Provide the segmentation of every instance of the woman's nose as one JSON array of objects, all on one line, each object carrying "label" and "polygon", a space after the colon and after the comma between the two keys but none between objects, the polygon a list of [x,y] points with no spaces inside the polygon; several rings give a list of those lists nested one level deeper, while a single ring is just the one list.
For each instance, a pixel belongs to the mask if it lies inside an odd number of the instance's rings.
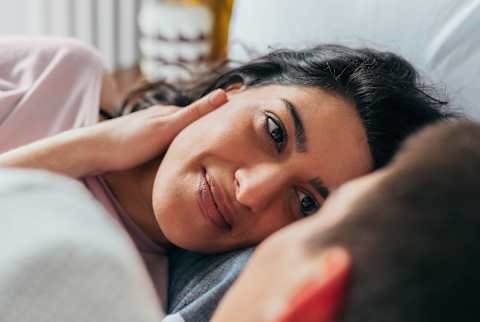
[{"label": "woman's nose", "polygon": [[278,167],[273,165],[264,164],[249,168],[240,168],[235,172],[236,196],[237,201],[248,208],[253,212],[258,212],[265,208],[274,198],[274,197],[284,186],[287,180],[287,174]]}]

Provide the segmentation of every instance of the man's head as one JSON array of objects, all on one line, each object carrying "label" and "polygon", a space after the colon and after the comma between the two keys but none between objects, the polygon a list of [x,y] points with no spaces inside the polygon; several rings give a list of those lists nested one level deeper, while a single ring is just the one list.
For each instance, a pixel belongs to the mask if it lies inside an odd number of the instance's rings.
[{"label": "man's head", "polygon": [[480,199],[476,195],[480,189],[480,126],[463,122],[455,124],[442,124],[427,129],[408,141],[391,165],[382,170],[346,184],[331,197],[318,214],[294,224],[275,234],[259,248],[244,272],[227,296],[212,321],[276,321],[280,322],[367,321],[411,322],[416,321],[476,321],[475,308],[477,291],[480,285],[480,246],[479,242],[480,220]]}]

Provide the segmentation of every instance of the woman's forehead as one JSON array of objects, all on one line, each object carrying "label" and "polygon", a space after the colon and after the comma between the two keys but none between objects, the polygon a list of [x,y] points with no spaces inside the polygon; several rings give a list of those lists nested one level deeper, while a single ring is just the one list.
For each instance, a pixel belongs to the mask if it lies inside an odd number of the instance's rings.
[{"label": "woman's forehead", "polygon": [[[281,119],[287,129],[289,154],[294,164],[293,169],[298,173],[302,181],[318,178],[323,184],[331,189],[335,188],[346,181],[370,172],[373,166],[365,130],[353,104],[349,101],[331,92],[317,88],[304,86],[264,85],[266,86],[253,87],[239,93],[238,98],[245,101],[243,105],[250,106],[250,105],[274,111]],[[242,108],[236,111],[247,111]]]},{"label": "woman's forehead", "polygon": [[320,99],[332,98],[336,100],[341,100],[347,104],[351,104],[349,100],[331,91],[323,89],[318,87],[297,85],[286,85],[272,84],[270,85],[266,85],[250,87],[246,88],[245,93],[249,93],[247,95],[256,95],[271,99],[288,98],[295,101],[300,100],[304,103],[309,101],[316,102]]},{"label": "woman's forehead", "polygon": [[[291,131],[298,132],[294,122],[302,123],[305,149],[304,154],[298,151],[297,155],[305,161],[304,168],[312,172],[311,177],[320,177],[324,184],[335,187],[348,180],[370,172],[373,167],[373,161],[371,156],[365,129],[352,103],[340,97],[329,92],[314,88],[302,87],[288,87],[281,94],[284,101],[288,102],[286,109],[293,109],[298,121],[289,122]],[[293,135],[292,141],[298,140],[297,136]]]}]

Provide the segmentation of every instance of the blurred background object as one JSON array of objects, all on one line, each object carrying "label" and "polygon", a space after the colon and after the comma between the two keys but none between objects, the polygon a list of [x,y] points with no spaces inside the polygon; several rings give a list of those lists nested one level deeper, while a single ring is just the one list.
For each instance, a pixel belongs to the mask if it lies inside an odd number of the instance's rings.
[{"label": "blurred background object", "polygon": [[[144,56],[145,66],[141,69],[148,72],[151,78],[160,78],[163,72],[155,72],[155,68],[148,68],[152,61],[156,63],[161,59],[165,63],[177,64],[179,62],[197,68],[203,63],[225,58],[227,49],[229,21],[233,0],[30,0],[0,1],[0,35],[13,34],[62,36],[78,38],[87,42],[98,48],[105,57],[109,68],[113,70],[133,68]],[[165,75],[169,76],[172,72],[165,68]]]},{"label": "blurred background object", "polygon": [[140,64],[143,74],[150,80],[166,79],[171,81],[188,79],[191,72],[199,72],[206,67],[207,59],[210,52],[210,43],[213,26],[213,16],[207,5],[199,1],[191,1],[147,0],[143,0],[139,17],[139,24],[142,35],[140,42],[142,60]]},{"label": "blurred background object", "polygon": [[162,79],[170,81],[182,81],[191,79],[193,75],[207,71],[212,62],[225,58],[228,38],[228,25],[233,0],[143,0],[138,20],[142,36],[140,40],[140,47],[142,55],[142,59],[140,64],[141,70],[148,80],[154,81]]}]

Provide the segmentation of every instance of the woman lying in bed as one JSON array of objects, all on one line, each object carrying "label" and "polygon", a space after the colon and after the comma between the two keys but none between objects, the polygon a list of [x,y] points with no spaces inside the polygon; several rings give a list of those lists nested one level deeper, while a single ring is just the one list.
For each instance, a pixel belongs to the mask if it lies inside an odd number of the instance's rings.
[{"label": "woman lying in bed", "polygon": [[281,50],[203,79],[199,85],[179,87],[163,83],[152,84],[131,94],[124,107],[125,116],[97,123],[100,102],[114,101],[101,81],[104,75],[103,63],[95,51],[75,41],[60,40],[0,39],[0,138],[0,166],[43,168],[82,180],[93,194],[127,230],[143,257],[161,298],[164,299],[165,251],[170,245],[201,252],[219,252],[256,244],[275,231],[318,210],[331,192],[346,181],[365,174],[386,164],[405,137],[422,126],[448,116],[440,110],[445,103],[425,93],[412,66],[401,58],[391,53],[327,45],[297,51]]}]

